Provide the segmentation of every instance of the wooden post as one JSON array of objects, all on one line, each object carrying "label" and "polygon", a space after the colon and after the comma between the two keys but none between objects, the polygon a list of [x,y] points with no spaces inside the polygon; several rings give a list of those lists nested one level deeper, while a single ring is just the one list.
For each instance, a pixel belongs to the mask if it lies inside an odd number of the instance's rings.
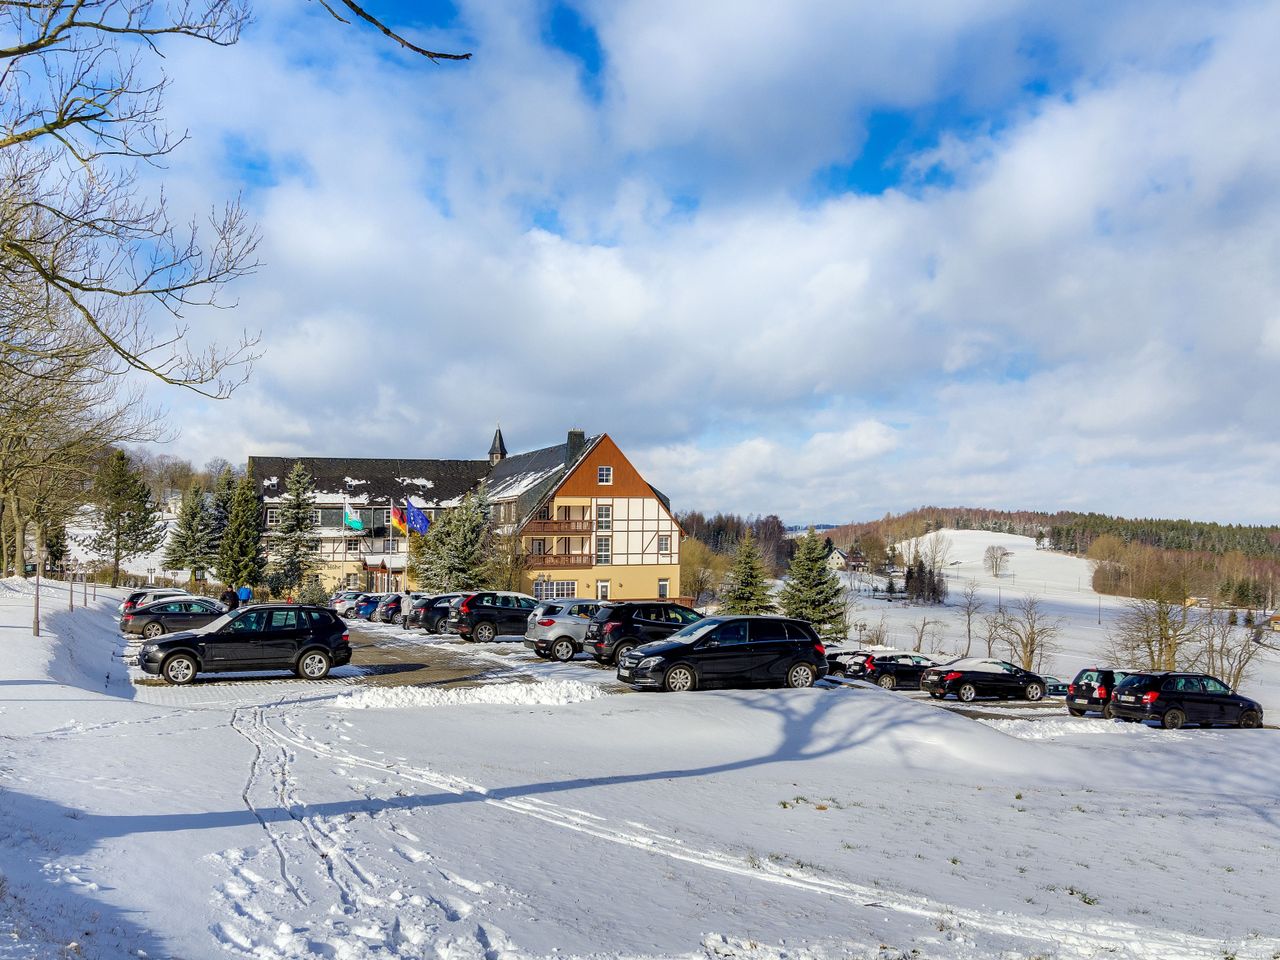
[{"label": "wooden post", "polygon": [[68,599],[68,610],[73,612],[75,607],[74,600],[74,580],[75,572],[73,566],[68,566],[67,571]]},{"label": "wooden post", "polygon": [[33,636],[40,637],[40,590],[41,586],[40,567],[40,563],[37,561],[36,568],[34,605],[33,608],[33,626],[32,630]]}]

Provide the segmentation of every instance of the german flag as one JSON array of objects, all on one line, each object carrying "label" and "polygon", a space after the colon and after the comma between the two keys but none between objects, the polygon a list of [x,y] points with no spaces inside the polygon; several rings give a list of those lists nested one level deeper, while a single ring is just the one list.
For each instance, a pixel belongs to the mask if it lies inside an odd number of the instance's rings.
[{"label": "german flag", "polygon": [[399,507],[393,506],[391,512],[391,523],[394,528],[402,534],[407,536],[408,530],[405,510]]}]

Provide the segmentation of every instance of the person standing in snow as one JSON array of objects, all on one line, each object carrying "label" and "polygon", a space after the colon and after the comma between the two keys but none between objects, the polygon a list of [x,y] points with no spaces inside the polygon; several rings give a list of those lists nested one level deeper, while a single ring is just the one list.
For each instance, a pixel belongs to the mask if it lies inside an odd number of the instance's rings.
[{"label": "person standing in snow", "polygon": [[239,605],[239,596],[235,590],[228,586],[219,597],[219,600],[224,606],[229,611],[235,610]]},{"label": "person standing in snow", "polygon": [[252,588],[247,584],[243,584],[238,591],[238,598],[242,604],[247,604],[252,600],[253,596]]}]

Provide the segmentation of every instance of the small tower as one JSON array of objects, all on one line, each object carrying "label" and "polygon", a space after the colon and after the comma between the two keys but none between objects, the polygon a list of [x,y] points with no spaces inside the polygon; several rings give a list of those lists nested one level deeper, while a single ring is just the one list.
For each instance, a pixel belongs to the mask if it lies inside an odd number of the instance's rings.
[{"label": "small tower", "polygon": [[491,466],[495,466],[507,456],[507,450],[502,435],[500,426],[495,432],[489,453],[489,461]]}]

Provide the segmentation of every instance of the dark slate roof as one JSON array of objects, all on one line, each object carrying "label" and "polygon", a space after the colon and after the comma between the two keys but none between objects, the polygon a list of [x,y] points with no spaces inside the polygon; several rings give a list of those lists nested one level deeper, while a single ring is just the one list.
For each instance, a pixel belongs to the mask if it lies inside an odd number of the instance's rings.
[{"label": "dark slate roof", "polygon": [[494,467],[484,485],[491,500],[517,500],[516,514],[523,520],[547,496],[599,440],[598,436],[588,438],[572,463],[568,462],[568,442],[509,456]]},{"label": "dark slate roof", "polygon": [[499,427],[495,432],[489,453],[490,457],[505,457],[508,453]]},{"label": "dark slate roof", "polygon": [[385,458],[260,457],[250,456],[248,465],[256,482],[258,496],[273,498],[283,496],[285,479],[295,463],[301,462],[314,479],[317,493],[323,496],[349,495],[354,503],[363,505],[388,504],[393,500],[402,503],[408,495],[428,506],[451,505],[467,493],[476,489],[491,469],[488,460],[428,460]]}]

